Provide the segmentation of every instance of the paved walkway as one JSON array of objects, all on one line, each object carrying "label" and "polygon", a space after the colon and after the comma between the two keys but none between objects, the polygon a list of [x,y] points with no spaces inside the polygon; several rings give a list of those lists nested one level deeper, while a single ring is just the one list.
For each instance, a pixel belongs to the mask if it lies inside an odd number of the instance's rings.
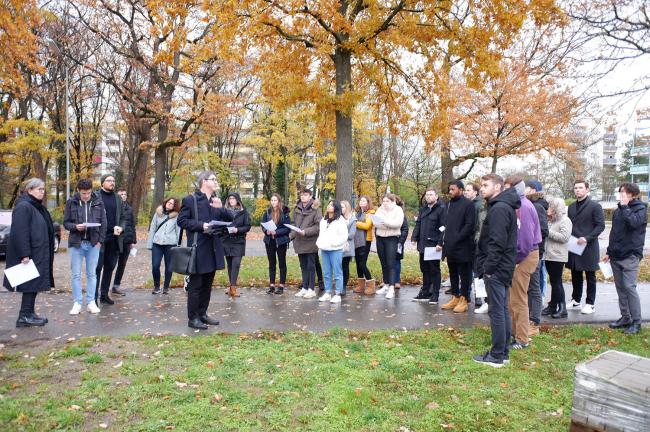
[{"label": "paved walkway", "polygon": [[[224,295],[224,289],[214,289],[209,314],[221,320],[221,325],[210,329],[206,333],[225,332],[250,332],[260,330],[296,330],[322,332],[335,327],[359,330],[390,328],[404,329],[435,328],[442,326],[463,327],[489,324],[488,316],[471,313],[457,314],[441,310],[439,305],[429,305],[410,301],[417,294],[417,287],[409,286],[401,289],[392,301],[379,296],[367,297],[349,293],[341,305],[321,304],[316,299],[306,300],[294,297],[295,289],[288,289],[283,296],[269,295],[261,288],[243,288],[241,297],[233,300]],[[103,305],[101,313],[95,316],[84,312],[78,316],[67,315],[71,305],[70,293],[44,293],[37,298],[37,312],[49,318],[49,324],[40,328],[14,328],[21,295],[4,291],[0,293],[0,343],[8,345],[38,343],[42,341],[63,342],[71,338],[103,335],[120,337],[135,334],[170,335],[190,335],[199,333],[187,327],[186,310],[186,296],[182,289],[172,289],[170,296],[153,295],[147,290],[129,291],[126,297],[116,297],[116,304],[112,306]],[[599,284],[595,315],[583,315],[576,311],[570,311],[568,320],[545,320],[544,324],[589,323],[605,323],[618,318],[617,298],[613,284]],[[639,288],[645,320],[650,320],[650,284],[644,284]],[[567,284],[567,297],[570,298],[570,288]],[[443,294],[441,300],[449,298]]]}]

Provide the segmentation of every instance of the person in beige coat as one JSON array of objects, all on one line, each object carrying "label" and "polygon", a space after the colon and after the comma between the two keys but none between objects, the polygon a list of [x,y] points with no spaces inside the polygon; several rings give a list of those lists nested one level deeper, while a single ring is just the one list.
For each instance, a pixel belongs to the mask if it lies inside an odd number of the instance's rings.
[{"label": "person in beige coat", "polygon": [[568,242],[571,236],[572,228],[572,223],[567,214],[567,207],[562,199],[558,198],[550,198],[547,212],[549,229],[549,234],[546,240],[545,251],[545,265],[549,276],[552,289],[551,294],[551,299],[546,308],[542,311],[542,315],[549,316],[553,318],[567,318],[567,311],[565,301],[565,293],[562,280],[563,271],[568,259]]},{"label": "person in beige coat", "polygon": [[379,294],[385,294],[386,298],[390,299],[394,298],[395,265],[397,254],[397,247],[404,218],[404,213],[401,207],[396,204],[396,196],[393,194],[386,194],[382,200],[382,204],[372,218],[374,227],[377,246],[377,250],[381,263],[384,286],[376,292]]},{"label": "person in beige coat", "polygon": [[303,189],[299,194],[300,200],[296,205],[293,212],[293,225],[302,230],[298,232],[292,230],[290,237],[293,241],[294,249],[299,258],[300,265],[302,276],[302,287],[295,297],[311,298],[315,298],[316,294],[314,290],[316,272],[315,257],[318,251],[316,243],[320,229],[319,225],[322,218],[319,201],[313,199],[311,190],[307,189]]}]

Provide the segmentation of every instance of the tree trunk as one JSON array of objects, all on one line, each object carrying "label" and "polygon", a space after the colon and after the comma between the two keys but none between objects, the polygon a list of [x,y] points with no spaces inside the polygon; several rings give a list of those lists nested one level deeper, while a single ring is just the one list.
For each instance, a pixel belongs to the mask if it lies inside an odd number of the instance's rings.
[{"label": "tree trunk", "polygon": [[131,135],[130,139],[134,140],[131,145],[138,150],[135,151],[135,159],[132,164],[129,164],[129,169],[127,187],[127,192],[133,211],[135,221],[138,221],[138,216],[146,189],[149,185],[147,173],[149,162],[149,157],[150,151],[147,149],[142,149],[140,144],[150,139],[151,127],[143,125],[137,133]]},{"label": "tree trunk", "polygon": [[496,173],[497,168],[498,158],[497,154],[495,153],[493,156],[492,160],[491,173]]},{"label": "tree trunk", "polygon": [[[350,200],[353,188],[353,168],[352,163],[353,155],[352,126],[351,109],[342,110],[340,105],[335,112],[336,118],[336,200]],[[351,51],[338,46],[335,51],[334,57],[336,72],[336,94],[339,98],[346,92],[351,90]]]},{"label": "tree trunk", "polygon": [[454,179],[453,173],[453,169],[455,165],[454,162],[451,158],[450,149],[450,144],[451,143],[447,142],[442,145],[440,150],[441,166],[440,194],[446,193],[448,183]]},{"label": "tree trunk", "polygon": [[[152,216],[158,205],[164,200],[166,180],[165,182],[167,167],[167,147],[161,145],[167,140],[169,128],[167,119],[161,121],[158,127],[158,145],[155,149],[154,154],[154,166],[155,170],[154,177],[154,191],[153,198],[149,215]],[[171,108],[171,103],[165,105]]]}]

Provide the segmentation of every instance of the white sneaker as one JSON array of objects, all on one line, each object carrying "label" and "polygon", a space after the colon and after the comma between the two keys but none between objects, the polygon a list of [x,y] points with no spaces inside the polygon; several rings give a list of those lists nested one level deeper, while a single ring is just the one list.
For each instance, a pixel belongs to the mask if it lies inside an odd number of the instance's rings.
[{"label": "white sneaker", "polygon": [[320,303],[321,302],[325,302],[330,301],[332,297],[329,293],[325,293],[318,299]]},{"label": "white sneaker", "polygon": [[377,296],[378,295],[382,295],[385,294],[388,290],[388,286],[384,285],[383,287],[376,291]]},{"label": "white sneaker", "polygon": [[331,298],[330,303],[341,303],[341,296],[337,294]]},{"label": "white sneaker", "polygon": [[307,292],[308,291],[303,288],[301,288],[295,295],[295,297],[303,297]]},{"label": "white sneaker", "polygon": [[450,279],[449,279],[445,280],[446,281],[441,282],[441,287],[450,287],[451,285]]},{"label": "white sneaker", "polygon": [[483,303],[479,308],[474,309],[474,313],[479,314],[484,314],[488,312],[488,303],[484,302]]},{"label": "white sneaker", "polygon": [[585,305],[581,310],[581,314],[593,314],[595,311],[595,307],[594,305],[586,304]]},{"label": "white sneaker", "polygon": [[395,290],[393,286],[391,286],[393,285],[389,286],[385,297],[386,299],[390,299],[394,298],[395,294]]},{"label": "white sneaker", "polygon": [[100,310],[94,301],[87,304],[87,311],[92,314],[96,314],[100,312]]},{"label": "white sneaker", "polygon": [[316,298],[316,294],[314,290],[313,289],[309,289],[302,297],[306,299]]},{"label": "white sneaker", "polygon": [[582,308],[582,306],[580,302],[575,302],[577,301],[573,300],[568,304],[566,305],[566,309],[569,310],[578,310]]},{"label": "white sneaker", "polygon": [[82,306],[80,303],[74,302],[73,306],[69,313],[71,315],[77,315],[81,312],[82,308]]}]

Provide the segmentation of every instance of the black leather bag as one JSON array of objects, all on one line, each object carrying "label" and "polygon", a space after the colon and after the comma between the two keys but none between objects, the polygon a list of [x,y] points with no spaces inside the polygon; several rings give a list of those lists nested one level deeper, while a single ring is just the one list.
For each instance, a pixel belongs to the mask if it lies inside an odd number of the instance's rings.
[{"label": "black leather bag", "polygon": [[[177,246],[171,248],[171,262],[170,267],[173,272],[185,275],[196,274],[196,252],[197,248],[198,232],[194,233],[193,242],[191,246],[181,246],[182,238],[182,231],[179,237],[179,241]],[[196,196],[192,195],[194,202],[194,217],[196,218],[198,214]]]}]

